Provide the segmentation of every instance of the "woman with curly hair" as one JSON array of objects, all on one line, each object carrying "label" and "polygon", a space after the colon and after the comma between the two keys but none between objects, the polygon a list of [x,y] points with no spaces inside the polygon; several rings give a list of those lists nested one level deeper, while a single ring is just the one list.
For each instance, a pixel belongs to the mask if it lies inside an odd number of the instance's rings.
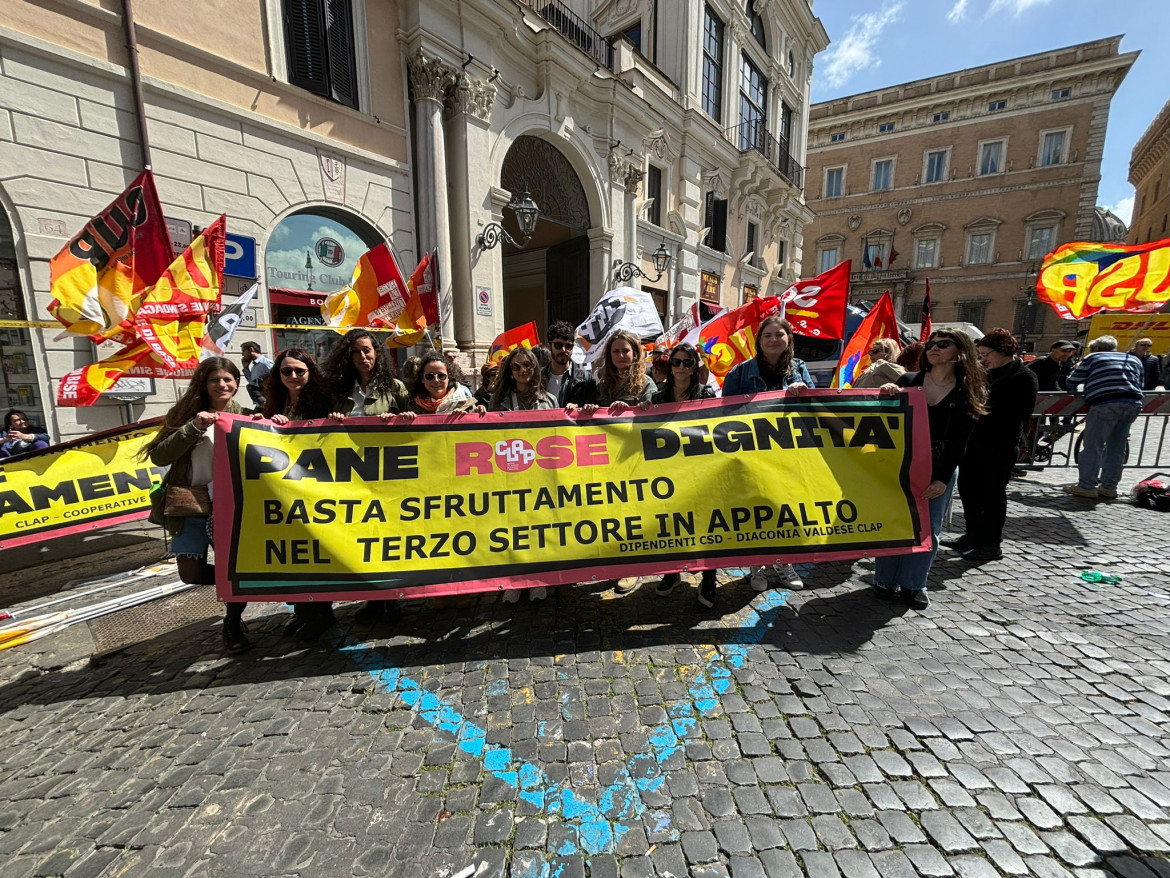
[{"label": "woman with curly hair", "polygon": [[880,599],[891,600],[901,587],[901,596],[919,610],[930,605],[926,591],[928,575],[937,552],[943,516],[955,486],[959,462],[963,457],[976,422],[986,411],[987,387],[983,369],[979,364],[972,341],[966,334],[947,329],[933,331],[924,346],[922,371],[905,373],[897,382],[882,385],[881,392],[894,397],[905,387],[922,387],[927,398],[932,455],[932,479],[922,497],[928,501],[933,546],[929,552],[879,557],[875,559],[874,593]]},{"label": "woman with curly hair", "polygon": [[618,330],[607,340],[601,360],[600,374],[595,373],[579,390],[578,398],[590,401],[578,406],[572,403],[565,404],[566,413],[572,414],[579,409],[583,415],[593,414],[599,407],[606,406],[615,414],[641,402],[649,402],[658,388],[647,375],[641,359],[641,343],[637,336],[626,330]]},{"label": "woman with curly hair", "polygon": [[488,411],[515,411],[559,408],[557,400],[547,391],[545,373],[532,349],[520,346],[511,351],[502,362],[491,399],[488,405]]},{"label": "woman with curly hair", "polygon": [[[182,397],[167,413],[160,428],[140,454],[155,465],[171,467],[164,479],[164,491],[172,487],[192,489],[192,499],[206,497],[206,510],[195,511],[193,503],[183,516],[164,513],[160,522],[153,514],[151,520],[162,525],[172,536],[172,548],[181,580],[186,583],[206,585],[215,584],[214,567],[206,561],[211,543],[209,531],[212,495],[213,428],[221,413],[238,414],[242,410],[234,400],[241,374],[235,363],[223,357],[209,357],[198,365]],[[244,602],[226,603],[223,637],[228,653],[243,652],[251,646],[242,626]]]},{"label": "woman with curly hair", "polygon": [[335,344],[322,367],[323,376],[333,391],[333,410],[331,416],[339,420],[347,416],[380,416],[384,420],[409,408],[409,396],[405,385],[396,378],[388,349],[365,329],[352,329]]},{"label": "woman with curly hair", "polygon": [[988,390],[987,411],[976,423],[966,452],[960,464],[957,486],[963,504],[965,531],[959,538],[942,542],[970,560],[980,563],[1002,558],[1001,542],[1007,515],[1006,490],[1018,459],[1025,425],[1031,417],[1038,395],[1038,378],[1018,357],[1019,344],[1006,328],[994,328],[975,343],[979,361],[987,371]]},{"label": "woman with curly hair", "polygon": [[440,351],[429,351],[421,358],[415,380],[410,390],[410,409],[415,414],[446,414],[472,411],[482,413],[487,410],[477,403],[470,389],[462,383],[462,374],[457,364],[447,358]]}]

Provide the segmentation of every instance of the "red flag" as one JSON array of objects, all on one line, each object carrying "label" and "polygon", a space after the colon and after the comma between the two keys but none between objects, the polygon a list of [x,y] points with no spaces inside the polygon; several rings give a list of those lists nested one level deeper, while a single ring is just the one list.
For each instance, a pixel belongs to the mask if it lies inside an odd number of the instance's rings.
[{"label": "red flag", "polygon": [[427,329],[427,320],[424,313],[426,296],[434,294],[436,265],[433,251],[424,256],[406,283],[407,293],[405,306],[388,326],[395,334],[385,343],[392,349],[409,347],[421,341]]},{"label": "red flag", "polygon": [[540,344],[535,322],[530,322],[521,326],[506,330],[495,338],[491,347],[488,359],[492,362],[498,364],[505,358],[510,351],[521,345],[531,348]]},{"label": "red flag", "polygon": [[736,366],[756,355],[755,335],[759,325],[764,318],[780,311],[782,307],[781,297],[757,298],[746,304],[730,311],[704,325],[700,330],[697,347],[702,354],[709,369],[721,386],[727,374]]},{"label": "red flag", "polygon": [[350,285],[341,290],[329,293],[321,304],[321,313],[327,326],[345,328],[360,326],[380,328],[394,323],[405,308],[407,293],[405,280],[395,258],[386,243],[382,243],[363,254],[355,268]]},{"label": "red flag", "polygon": [[438,292],[440,288],[440,277],[437,250],[433,250],[428,256],[430,269],[432,274],[431,281],[428,288],[419,287],[418,291],[427,325],[438,325],[441,321],[438,298]]},{"label": "red flag", "polygon": [[898,251],[894,249],[891,243],[891,248],[887,264],[887,267],[891,267],[896,259],[899,255]]},{"label": "red flag", "polygon": [[838,366],[833,378],[831,387],[850,388],[856,377],[870,365],[869,352],[873,342],[881,338],[898,338],[898,327],[889,290],[886,291],[878,302],[869,312],[843,350]]},{"label": "red flag", "polygon": [[883,262],[880,253],[875,253],[873,260],[874,266],[879,269],[883,267]]},{"label": "red flag", "polygon": [[846,260],[812,279],[797,281],[777,297],[783,303],[784,313],[797,335],[831,339],[840,339],[844,337],[846,307],[848,300],[851,260]]},{"label": "red flag", "polygon": [[930,279],[926,278],[926,289],[920,316],[920,327],[919,340],[924,342],[930,335],[932,324],[931,312],[932,308],[930,288]]}]

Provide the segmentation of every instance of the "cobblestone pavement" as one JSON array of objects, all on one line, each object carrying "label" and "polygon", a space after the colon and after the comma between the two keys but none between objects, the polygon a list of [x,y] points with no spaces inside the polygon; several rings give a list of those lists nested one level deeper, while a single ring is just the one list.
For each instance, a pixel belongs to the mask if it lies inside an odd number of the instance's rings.
[{"label": "cobblestone pavement", "polygon": [[[808,571],[806,591],[758,593],[726,571],[716,612],[698,606],[693,582],[660,599],[649,584],[625,599],[590,585],[554,590],[544,603],[502,604],[493,596],[407,604],[405,617],[382,632],[360,628],[344,606],[334,641],[300,649],[281,636],[284,611],[248,610],[255,651],[237,660],[221,657],[218,620],[208,619],[92,663],[86,659],[46,670],[19,649],[0,653],[0,854],[4,878],[31,875],[455,875],[582,878],[716,876],[1170,875],[1170,624],[1170,517],[1120,503],[1091,505],[1031,479],[1013,484],[1006,558],[975,569],[944,551],[935,567],[931,608],[919,613],[869,597],[867,564],[824,564]],[[1120,585],[1092,585],[1077,578],[1082,566],[1123,574]]]}]

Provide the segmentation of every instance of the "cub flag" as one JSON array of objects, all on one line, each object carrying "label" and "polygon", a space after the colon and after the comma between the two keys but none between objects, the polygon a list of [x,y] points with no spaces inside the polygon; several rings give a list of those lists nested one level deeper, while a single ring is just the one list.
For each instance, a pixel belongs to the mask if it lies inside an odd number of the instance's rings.
[{"label": "cub flag", "polygon": [[874,341],[883,338],[898,338],[898,327],[889,290],[886,291],[873,308],[868,313],[857,330],[844,348],[830,387],[849,389],[856,377],[870,365],[869,351]]},{"label": "cub flag", "polygon": [[514,349],[522,345],[531,348],[540,344],[537,329],[535,322],[530,322],[521,326],[509,329],[497,336],[493,342],[488,357],[490,362],[498,364]]},{"label": "cub flag", "polygon": [[797,281],[778,296],[783,305],[784,315],[792,326],[794,334],[810,337],[840,339],[844,337],[846,308],[848,300],[851,260],[845,260],[827,271],[811,279]]},{"label": "cub flag", "polygon": [[703,356],[712,376],[721,387],[727,375],[735,366],[756,356],[756,333],[761,322],[772,314],[781,312],[782,302],[780,297],[755,298],[747,304],[731,310],[705,324],[699,331],[696,346]]},{"label": "cub flag", "polygon": [[1070,241],[1050,253],[1044,259],[1036,287],[1038,298],[1052,306],[1062,319],[1081,319],[1105,310],[1133,312],[1157,312],[1170,298],[1170,238],[1138,245],[1128,245]]},{"label": "cub flag", "polygon": [[124,192],[86,225],[50,262],[52,300],[48,307],[49,313],[71,333],[89,336],[96,341],[128,335],[126,331],[142,295],[169,266],[174,257],[151,170],[144,170]]},{"label": "cub flag", "polygon": [[418,343],[426,332],[428,324],[426,304],[427,297],[437,297],[436,289],[437,265],[436,253],[433,251],[426,254],[415,269],[407,283],[407,299],[404,307],[389,325],[395,334],[386,341],[389,348],[406,348]]},{"label": "cub flag", "polygon": [[656,304],[650,294],[624,285],[606,293],[583,323],[577,327],[576,334],[581,348],[585,354],[585,363],[592,363],[601,356],[609,338],[619,329],[627,330],[640,339],[659,336],[664,332]]},{"label": "cub flag", "polygon": [[134,315],[135,328],[144,338],[143,327],[156,320],[168,320],[203,317],[219,306],[226,237],[226,216],[222,215],[209,226],[176,258],[149,289],[144,292]]},{"label": "cub flag", "polygon": [[326,326],[344,329],[355,327],[383,328],[393,323],[406,307],[407,286],[401,270],[387,244],[383,242],[365,253],[358,261],[349,286],[327,295],[321,306],[321,312]]}]

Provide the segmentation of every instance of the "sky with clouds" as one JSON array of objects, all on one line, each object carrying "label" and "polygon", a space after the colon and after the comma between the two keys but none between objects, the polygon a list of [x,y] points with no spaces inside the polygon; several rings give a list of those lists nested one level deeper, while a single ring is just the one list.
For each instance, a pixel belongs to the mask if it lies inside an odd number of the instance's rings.
[{"label": "sky with clouds", "polygon": [[827,30],[833,45],[814,59],[813,101],[819,101],[1124,33],[1121,52],[1142,51],[1112,102],[1098,200],[1128,222],[1133,204],[1133,188],[1127,181],[1131,148],[1170,97],[1170,53],[1165,50],[1168,0],[815,0],[814,11]]}]

